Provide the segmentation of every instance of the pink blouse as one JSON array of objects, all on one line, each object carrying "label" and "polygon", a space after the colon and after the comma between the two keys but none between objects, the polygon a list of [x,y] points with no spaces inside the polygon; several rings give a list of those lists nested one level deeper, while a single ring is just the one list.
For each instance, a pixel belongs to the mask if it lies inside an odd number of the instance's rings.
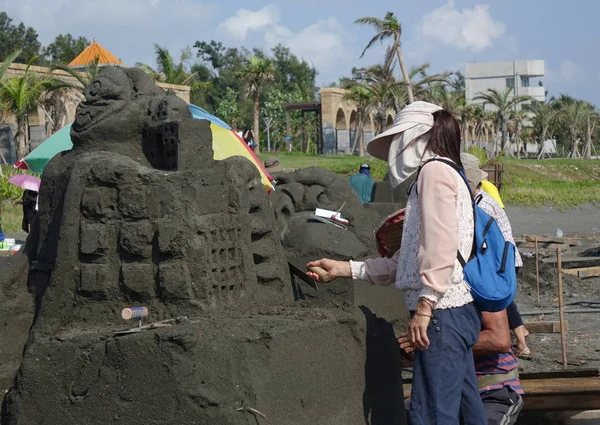
[{"label": "pink blouse", "polygon": [[[418,240],[411,241],[406,238],[407,229],[403,236],[403,244],[412,242],[418,250],[417,258],[418,268],[417,282],[397,282],[397,276],[401,274],[407,277],[408,273],[398,273],[400,250],[391,258],[368,259],[363,262],[351,262],[353,278],[366,280],[373,284],[388,285],[395,283],[400,289],[413,292],[418,292],[417,297],[426,297],[437,304],[454,282],[459,284],[463,277],[453,278],[457,264],[457,249],[461,243],[459,239],[459,228],[465,228],[465,223],[458,223],[457,202],[459,196],[463,197],[462,201],[470,202],[470,196],[466,187],[460,189],[458,184],[463,184],[462,179],[456,171],[444,163],[435,161],[424,166],[417,181],[418,199],[421,227],[417,234]],[[454,294],[453,306],[465,304],[472,300],[468,290],[461,289]],[[403,264],[402,267],[410,267],[410,264]],[[407,298],[407,304],[412,308],[410,304]],[[468,237],[472,238],[472,231]]]}]

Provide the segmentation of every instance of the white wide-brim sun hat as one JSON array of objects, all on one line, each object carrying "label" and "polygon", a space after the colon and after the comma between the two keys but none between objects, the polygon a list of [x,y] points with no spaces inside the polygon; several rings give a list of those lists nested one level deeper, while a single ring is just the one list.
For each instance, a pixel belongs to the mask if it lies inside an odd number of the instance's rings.
[{"label": "white wide-brim sun hat", "polygon": [[368,143],[367,148],[368,153],[374,157],[388,162],[390,145],[394,136],[418,125],[426,125],[433,126],[433,114],[443,109],[436,105],[422,101],[416,101],[402,109],[396,116],[392,127],[384,132],[378,135]]}]

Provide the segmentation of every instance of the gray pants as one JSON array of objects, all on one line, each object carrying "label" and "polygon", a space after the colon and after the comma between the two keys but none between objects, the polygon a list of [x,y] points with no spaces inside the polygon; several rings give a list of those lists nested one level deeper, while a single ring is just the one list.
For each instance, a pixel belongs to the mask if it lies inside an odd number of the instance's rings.
[{"label": "gray pants", "polygon": [[[523,402],[522,397],[509,387],[505,387],[498,390],[489,391],[481,394],[488,425],[514,425],[523,406]],[[410,398],[405,399],[405,408],[408,414],[410,410]],[[408,422],[410,425],[410,417]]]},{"label": "gray pants", "polygon": [[505,387],[501,389],[486,392],[481,395],[486,415],[488,421],[488,425],[514,425],[523,406],[523,398],[510,387]]}]

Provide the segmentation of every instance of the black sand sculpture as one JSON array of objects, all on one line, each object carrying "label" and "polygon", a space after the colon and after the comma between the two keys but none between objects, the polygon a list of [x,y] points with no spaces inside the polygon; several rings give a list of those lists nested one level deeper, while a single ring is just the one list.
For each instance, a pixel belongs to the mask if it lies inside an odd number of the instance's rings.
[{"label": "black sand sculpture", "polygon": [[[15,276],[11,276],[11,301],[21,300],[20,335],[11,340],[26,347],[11,351],[11,362],[21,364],[2,405],[1,425],[142,423],[147,424],[365,424],[404,424],[399,352],[390,323],[379,318],[367,307],[315,308],[294,303],[288,268],[273,210],[255,167],[243,158],[214,162],[208,121],[193,120],[184,102],[154,85],[140,70],[109,67],[87,89],[72,129],[73,150],[52,160],[46,167],[40,192],[39,218],[25,246],[28,262],[20,255],[14,261]],[[115,332],[135,325],[121,322],[119,314],[123,307],[144,305],[151,311],[146,323],[172,318],[171,326],[118,336]],[[3,309],[1,323],[8,323],[17,309]],[[30,332],[24,335],[24,324],[32,317]],[[364,232],[354,235],[364,245]],[[26,284],[35,297],[27,297]]]}]

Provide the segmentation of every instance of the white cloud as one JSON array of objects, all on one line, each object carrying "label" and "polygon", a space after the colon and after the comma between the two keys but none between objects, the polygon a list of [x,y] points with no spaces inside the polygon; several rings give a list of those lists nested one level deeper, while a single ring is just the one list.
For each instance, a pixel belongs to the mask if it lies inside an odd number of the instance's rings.
[{"label": "white cloud", "polygon": [[76,36],[84,36],[90,39],[96,38],[107,49],[131,66],[137,61],[154,62],[153,43],[158,43],[169,48],[176,58],[184,46],[193,44],[199,38],[211,36],[211,29],[217,7],[207,0],[54,0],[0,0],[0,6],[16,22],[23,22],[37,30],[41,42],[46,45],[53,41],[54,37],[61,33],[70,33]]},{"label": "white cloud", "polygon": [[271,48],[279,44],[289,47],[292,52],[313,65],[320,71],[319,80],[333,79],[332,75],[340,76],[339,67],[344,66],[344,73],[350,69],[349,63],[354,57],[345,51],[344,34],[342,24],[335,18],[322,19],[297,31],[291,29],[281,24],[281,17],[278,6],[271,4],[255,11],[240,9],[231,17],[219,24],[219,28],[239,40],[244,40],[249,37],[251,32],[260,37],[265,48]]},{"label": "white cloud", "polygon": [[557,68],[548,66],[545,72],[544,81],[547,86],[554,86],[569,83],[576,82],[584,77],[584,71],[579,65],[570,59],[566,59],[561,61]]},{"label": "white cloud", "polygon": [[249,31],[255,31],[270,27],[277,24],[280,20],[280,15],[279,10],[274,4],[270,4],[256,11],[254,11],[243,9],[238,10],[235,15],[222,22],[219,26],[239,40],[244,40],[246,37]]},{"label": "white cloud", "polygon": [[491,17],[489,4],[478,4],[470,9],[456,10],[453,0],[449,0],[447,4],[431,11],[424,15],[418,27],[418,34],[422,36],[462,50],[482,51],[493,46],[495,41],[504,34],[506,26],[500,21],[496,21]]},{"label": "white cloud", "polygon": [[571,81],[583,76],[583,70],[575,63],[571,60],[563,60],[560,65],[560,75],[563,80],[567,81]]}]

